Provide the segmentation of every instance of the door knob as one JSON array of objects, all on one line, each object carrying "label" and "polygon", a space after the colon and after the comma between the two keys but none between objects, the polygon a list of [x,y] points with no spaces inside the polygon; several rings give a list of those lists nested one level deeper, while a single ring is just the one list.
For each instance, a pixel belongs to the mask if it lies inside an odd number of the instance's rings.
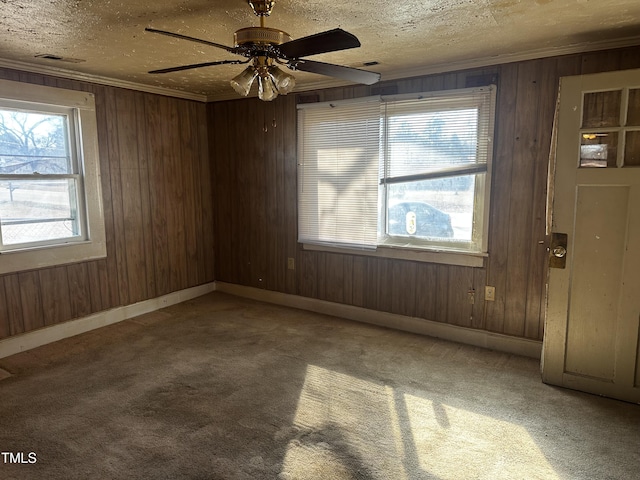
[{"label": "door knob", "polygon": [[555,247],[554,247],[552,251],[553,256],[557,257],[558,258],[562,258],[566,256],[567,251],[565,247],[560,245]]},{"label": "door knob", "polygon": [[553,232],[551,236],[551,242],[549,248],[549,266],[552,268],[558,268],[562,269],[566,268],[566,262],[568,239],[568,234],[557,233]]}]

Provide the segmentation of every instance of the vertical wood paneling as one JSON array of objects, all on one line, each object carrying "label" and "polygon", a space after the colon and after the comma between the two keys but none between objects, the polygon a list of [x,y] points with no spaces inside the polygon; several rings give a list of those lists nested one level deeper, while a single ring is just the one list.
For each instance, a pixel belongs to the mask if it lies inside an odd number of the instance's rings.
[{"label": "vertical wood paneling", "polygon": [[[605,54],[576,55],[386,82],[379,88],[394,89],[401,93],[466,87],[470,78],[490,75],[498,81],[498,95],[489,236],[489,255],[483,268],[469,268],[353,255],[306,251],[297,244],[296,137],[295,97],[280,98],[270,105],[256,105],[256,99],[221,102],[209,106],[210,132],[218,151],[210,154],[216,171],[216,260],[226,266],[219,268],[220,280],[256,286],[256,274],[264,280],[263,287],[274,290],[463,326],[541,340],[543,332],[546,267],[545,207],[548,153],[558,80],[561,75],[579,73],[595,61],[599,70],[622,65],[631,69],[636,61],[629,52],[637,53],[638,49],[623,49],[605,64],[596,59]],[[370,94],[371,87],[350,87],[314,91],[320,101],[350,98]],[[280,130],[246,139],[247,135],[272,117],[273,110]],[[487,284],[496,287],[496,302],[484,302],[484,288]],[[287,270],[283,265],[288,257],[295,257],[296,271]],[[469,290],[474,292],[473,303],[469,296]]]},{"label": "vertical wood paneling", "polygon": [[197,136],[194,140],[199,145],[198,154],[198,167],[196,181],[196,204],[199,215],[195,221],[199,221],[198,242],[198,254],[199,264],[204,264],[204,268],[199,273],[198,285],[215,279],[214,228],[212,184],[215,182],[211,175],[209,152],[207,118],[206,105],[196,105],[195,119],[197,126]]},{"label": "vertical wood paneling", "polygon": [[168,219],[167,228],[173,233],[169,238],[170,287],[171,291],[178,290],[180,285],[187,285],[186,227],[184,220],[184,203],[183,172],[181,155],[180,132],[181,126],[179,120],[178,100],[166,97],[163,101],[167,109],[163,129],[164,134],[168,141],[164,165],[166,187],[165,209]]},{"label": "vertical wood paneling", "polygon": [[473,268],[453,266],[449,268],[449,274],[447,298],[448,309],[447,316],[447,323],[460,326],[469,327],[472,325],[472,317],[473,305],[469,297],[469,292],[473,290],[474,280]]},{"label": "vertical wood paneling", "polygon": [[449,275],[452,268],[446,265],[437,265],[435,271],[436,271],[435,306],[435,311],[433,320],[446,323],[449,316]]},{"label": "vertical wood paneling", "polygon": [[101,88],[94,91],[95,95],[96,111],[100,157],[101,179],[107,251],[106,268],[108,291],[107,302],[103,296],[103,308],[111,308],[121,305],[118,277],[118,263],[115,253],[116,245],[116,230],[114,220],[114,206],[111,186],[109,137],[107,114],[107,88]]},{"label": "vertical wood paneling", "polygon": [[[93,261],[88,263],[89,286],[91,294],[91,311],[94,312],[102,310],[103,300],[102,281],[100,273],[99,261]],[[45,284],[41,278],[41,284]]]},{"label": "vertical wood paneling", "polygon": [[298,283],[299,290],[298,294],[306,297],[317,298],[318,282],[316,268],[317,262],[316,258],[319,253],[312,251],[301,251],[299,258],[297,269],[298,273]]},{"label": "vertical wood paneling", "polygon": [[416,265],[415,310],[415,316],[429,320],[437,320],[436,304],[437,274],[435,264],[419,263]]},{"label": "vertical wood paneling", "polygon": [[147,137],[148,131],[148,126],[146,108],[146,102],[149,97],[142,95],[137,95],[135,100],[137,137],[138,168],[139,172],[139,192],[140,214],[139,222],[142,227],[142,243],[145,260],[144,273],[145,273],[146,293],[147,297],[156,297],[156,289],[154,265],[155,264],[152,231],[152,217],[151,212],[152,208],[150,196],[149,171],[149,157]]},{"label": "vertical wood paneling", "polygon": [[327,266],[326,264],[327,260],[327,256],[332,254],[322,252],[318,252],[315,258],[315,268],[317,281],[316,298],[323,300],[327,300],[327,288],[328,278]]},{"label": "vertical wood paneling", "polygon": [[621,51],[619,50],[612,51],[605,51],[582,54],[582,65],[581,74],[588,74],[618,70],[620,69]]},{"label": "vertical wood paneling", "polygon": [[153,206],[151,217],[152,227],[150,234],[153,240],[153,264],[157,295],[163,295],[169,293],[171,289],[169,278],[169,251],[167,233],[168,227],[165,203],[166,194],[164,162],[165,163],[166,138],[163,131],[163,124],[166,117],[166,109],[162,107],[164,102],[157,100],[148,102],[146,110],[148,123],[147,136],[147,149],[149,157],[149,185],[150,201]]},{"label": "vertical wood paneling", "polygon": [[342,274],[343,282],[342,287],[343,291],[342,298],[343,296],[342,302],[348,304],[353,304],[353,261],[354,257],[350,255],[342,255],[342,265],[343,269]]},{"label": "vertical wood paneling", "polygon": [[[268,104],[253,99],[229,101],[206,106],[190,102],[0,68],[0,77],[95,92],[108,256],[103,260],[1,277],[0,338],[104,309],[133,302],[211,280],[219,275],[221,280],[318,298],[530,338],[542,338],[546,268],[544,264],[544,191],[552,115],[560,75],[640,67],[638,47],[618,50],[517,63],[486,69],[455,72],[384,83],[403,92],[465,87],[467,77],[495,70],[499,80],[489,248],[486,270],[305,251],[297,244],[296,137],[296,99],[293,94]],[[354,86],[317,92],[322,101],[368,95],[372,87]],[[496,302],[483,302],[483,289],[485,284],[496,286]],[[470,304],[467,294],[470,287],[476,290],[476,303]],[[288,257],[295,258],[296,270],[286,269]],[[51,288],[66,276],[68,288]],[[275,116],[277,128],[270,123]]]},{"label": "vertical wood paneling", "polygon": [[416,296],[416,273],[417,267],[415,262],[401,261],[391,262],[391,311],[394,313],[411,316],[415,316]]},{"label": "vertical wood paneling", "polygon": [[67,320],[72,317],[70,298],[69,284],[66,267],[56,267],[44,269],[39,271],[40,283],[42,290],[43,320],[44,325],[53,325]]},{"label": "vertical wood paneling", "polygon": [[547,269],[546,212],[546,194],[548,163],[552,131],[548,126],[553,124],[557,96],[552,94],[553,90],[557,88],[558,77],[557,72],[557,59],[550,59],[545,62],[546,68],[542,69],[537,79],[539,92],[549,92],[549,95],[538,95],[538,112],[535,119],[536,125],[534,168],[532,180],[532,214],[528,247],[530,251],[526,297],[524,337],[537,339],[539,335],[539,328],[544,312],[544,297]]},{"label": "vertical wood paneling", "polygon": [[509,240],[509,230],[510,198],[512,186],[511,179],[511,173],[513,169],[513,154],[515,142],[515,126],[517,91],[518,71],[517,63],[501,67],[500,71],[497,103],[496,108],[497,112],[495,130],[496,134],[491,191],[491,210],[489,224],[489,253],[487,273],[487,284],[496,287],[496,294],[495,301],[486,303],[486,326],[489,331],[502,332],[504,328],[505,305],[507,289],[507,267]]},{"label": "vertical wood paneling", "polygon": [[24,327],[24,331],[29,331],[44,327],[44,317],[42,303],[42,295],[40,287],[40,279],[37,271],[22,272],[18,274],[18,278],[20,294],[20,299],[22,306],[22,310]]},{"label": "vertical wood paneling", "polygon": [[[194,170],[196,166],[196,150],[199,146],[191,141],[197,133],[194,123],[196,118],[195,111],[190,104],[179,112],[179,127],[181,151],[178,156],[183,174],[182,191],[187,192],[196,192],[196,185],[194,177]],[[198,255],[197,228],[198,216],[196,211],[201,211],[201,205],[196,205],[196,195],[185,194],[184,199],[183,217],[185,228],[186,274],[186,284],[195,286],[198,282]]]},{"label": "vertical wood paneling", "polygon": [[511,193],[509,199],[509,233],[507,249],[508,260],[506,268],[507,281],[505,296],[505,316],[503,332],[512,335],[523,336],[525,332],[526,298],[529,269],[533,192],[531,186],[534,179],[537,126],[536,122],[531,120],[537,118],[540,91],[539,80],[542,67],[542,61],[533,61],[520,64],[518,71],[517,96],[515,126],[515,147],[512,161],[511,184]]},{"label": "vertical wood paneling", "polygon": [[[296,141],[297,137],[296,126],[296,105],[294,95],[290,95],[284,100],[286,103],[282,124],[279,128],[283,129],[284,133],[284,187],[285,191],[284,202],[282,211],[285,218],[286,244],[287,258],[294,258],[296,266],[298,265],[300,248],[297,242],[297,148]],[[286,281],[286,293],[296,293],[296,275],[294,270],[287,270]]]},{"label": "vertical wood paneling", "polygon": [[[266,192],[268,185],[264,181],[267,170],[266,166],[271,160],[265,155],[266,147],[272,128],[271,120],[272,103],[258,101],[259,107],[255,113],[256,123],[253,137],[255,142],[253,151],[258,153],[252,158],[253,162],[251,169],[251,178],[252,186],[250,190],[253,194],[250,201],[252,206],[252,218],[251,223],[256,226],[250,230],[251,240],[250,252],[253,252],[264,248],[268,237],[266,217]],[[267,271],[267,262],[270,255],[254,255],[252,262],[252,277],[253,285],[259,288],[264,288]]]},{"label": "vertical wood paneling", "polygon": [[363,270],[363,277],[362,282],[364,294],[363,303],[363,307],[376,310],[378,309],[378,298],[377,293],[378,287],[378,283],[377,279],[378,275],[378,268],[377,258],[366,257],[365,262],[365,266]]},{"label": "vertical wood paneling", "polygon": [[390,312],[392,311],[392,281],[391,268],[393,263],[391,260],[384,258],[376,258],[373,263],[375,266],[375,272],[374,276],[376,283],[376,300],[377,304],[376,309],[381,311]]},{"label": "vertical wood paneling", "polygon": [[[0,69],[0,78],[88,91],[95,95],[107,254],[105,259],[5,275],[0,278],[0,339],[111,308],[143,300],[214,280],[211,174],[208,155],[206,106],[191,101],[169,100],[160,96]],[[171,210],[171,224],[166,221],[167,209]],[[181,131],[180,124],[188,125]],[[172,249],[167,248],[170,238]]]},{"label": "vertical wood paneling", "polygon": [[256,117],[253,113],[252,107],[256,100],[244,102],[235,102],[239,115],[237,124],[234,123],[234,127],[240,130],[244,128],[248,138],[242,136],[236,140],[238,155],[234,158],[237,166],[237,174],[235,180],[238,186],[236,194],[238,199],[235,212],[236,214],[229,225],[234,231],[237,243],[240,248],[236,251],[240,254],[234,258],[233,268],[237,268],[240,282],[244,285],[252,285],[251,248],[251,234],[255,226],[251,222],[251,177],[252,173],[251,166],[251,161],[254,157],[251,150],[253,139],[257,133],[258,125]]},{"label": "vertical wood paneling", "polygon": [[266,189],[269,195],[269,201],[273,203],[270,207],[270,214],[269,221],[271,226],[272,238],[270,248],[272,248],[274,263],[272,267],[276,273],[274,281],[270,283],[276,291],[287,292],[286,281],[288,266],[287,233],[287,216],[285,200],[285,142],[286,126],[284,115],[287,103],[281,96],[275,105],[277,126],[273,130],[273,148],[275,152],[272,168],[274,181],[273,188]]},{"label": "vertical wood paneling", "polygon": [[486,328],[491,331],[502,332],[504,327],[507,277],[507,268],[509,237],[509,209],[510,205],[512,161],[515,147],[515,117],[517,94],[518,66],[513,64],[500,67],[497,101],[495,130],[496,134],[493,164],[489,244],[488,273],[487,284],[496,287],[496,296],[494,302],[487,302],[486,309]]},{"label": "vertical wood paneling", "polygon": [[346,283],[344,267],[344,255],[340,254],[329,253],[324,256],[323,268],[321,269],[324,280],[320,282],[324,285],[324,294],[321,298],[334,302],[341,303],[345,303],[345,283]]},{"label": "vertical wood paneling", "polygon": [[147,263],[144,236],[144,230],[137,227],[142,221],[141,187],[138,142],[137,119],[133,92],[125,91],[116,97],[118,153],[116,157],[119,159],[119,177],[113,179],[113,184],[119,183],[121,192],[123,239],[124,243],[120,246],[124,255],[122,267],[126,269],[126,279],[122,280],[121,288],[126,290],[126,303],[136,303],[148,297],[147,287],[146,268]]},{"label": "vertical wood paneling", "polygon": [[67,266],[67,271],[69,283],[69,289],[71,301],[71,312],[72,318],[76,318],[85,316],[91,314],[91,295],[89,285],[89,279],[87,265],[86,263],[81,263]]},{"label": "vertical wood paneling", "polygon": [[364,280],[366,273],[366,258],[361,256],[354,256],[352,259],[352,298],[351,303],[356,306],[363,307],[365,304],[365,289]]},{"label": "vertical wood paneling", "polygon": [[7,299],[5,291],[4,281],[4,277],[0,276],[0,338],[4,338],[9,336],[11,334],[9,318],[8,305]]},{"label": "vertical wood paneling", "polygon": [[486,329],[485,320],[486,322],[485,313],[485,306],[487,302],[484,301],[484,291],[486,283],[486,269],[476,268],[473,271],[473,279],[474,301],[471,311],[470,327],[477,329]]},{"label": "vertical wood paneling", "polygon": [[6,302],[8,315],[9,331],[10,335],[15,335],[25,332],[25,324],[23,316],[23,309],[20,290],[20,283],[18,274],[4,276],[4,282]]},{"label": "vertical wood paneling", "polygon": [[128,272],[126,262],[126,236],[123,211],[120,158],[118,135],[117,91],[107,89],[106,93],[107,143],[109,163],[109,175],[111,180],[110,185],[111,203],[113,215],[114,229],[114,253],[117,276],[117,289],[121,304],[129,304]]},{"label": "vertical wood paneling", "polygon": [[[213,219],[213,225],[219,237],[215,243],[215,278],[234,283],[229,263],[232,252],[227,248],[233,241],[229,238],[231,234],[229,227],[231,217],[233,213],[231,207],[232,196],[230,190],[232,183],[230,176],[232,165],[229,153],[229,148],[232,142],[223,140],[231,133],[222,128],[212,128],[209,134],[209,152],[211,160],[211,178],[213,199],[212,203]],[[207,110],[207,120],[210,125],[218,125],[223,119],[228,117],[227,109],[231,104],[227,102],[213,103]]]}]

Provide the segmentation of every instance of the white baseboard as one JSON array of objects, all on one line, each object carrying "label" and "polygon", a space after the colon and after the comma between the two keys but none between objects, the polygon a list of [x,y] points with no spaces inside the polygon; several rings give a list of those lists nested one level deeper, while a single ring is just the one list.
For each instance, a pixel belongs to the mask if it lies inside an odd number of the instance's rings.
[{"label": "white baseboard", "polygon": [[539,359],[541,356],[542,342],[518,337],[513,337],[481,330],[471,329],[418,318],[384,312],[305,297],[222,282],[215,282],[215,290],[242,297],[334,316],[439,338],[498,351]]},{"label": "white baseboard", "polygon": [[2,358],[50,343],[54,342],[128,319],[201,296],[214,291],[216,284],[212,282],[206,284],[170,293],[166,295],[129,305],[115,308],[83,317],[0,340],[0,358]]},{"label": "white baseboard", "polygon": [[214,290],[256,300],[315,312],[434,337],[495,350],[540,359],[543,342],[467,328],[411,317],[299,296],[222,282],[212,282],[130,305],[119,307],[62,323],[0,340],[0,359],[8,356],[125,320],[210,293]]}]

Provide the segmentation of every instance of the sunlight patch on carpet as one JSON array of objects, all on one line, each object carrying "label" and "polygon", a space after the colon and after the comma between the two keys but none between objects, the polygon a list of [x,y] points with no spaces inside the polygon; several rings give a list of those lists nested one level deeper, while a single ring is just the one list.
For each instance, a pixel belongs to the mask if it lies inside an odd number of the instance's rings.
[{"label": "sunlight patch on carpet", "polygon": [[558,476],[525,428],[514,423],[447,405],[439,405],[428,399],[403,394],[405,406],[396,406],[400,409],[406,408],[413,445],[421,469],[443,480],[455,480],[461,478],[502,478],[506,479],[519,478],[557,480]]},{"label": "sunlight patch on carpet", "polygon": [[381,382],[365,380],[309,364],[294,419],[295,435],[289,442],[279,479],[303,479],[308,480],[321,479],[386,478],[400,480],[430,476],[443,480],[456,480],[460,478],[495,479],[521,478],[555,480],[559,478],[525,428],[514,423],[436,402],[430,399],[402,392]]}]

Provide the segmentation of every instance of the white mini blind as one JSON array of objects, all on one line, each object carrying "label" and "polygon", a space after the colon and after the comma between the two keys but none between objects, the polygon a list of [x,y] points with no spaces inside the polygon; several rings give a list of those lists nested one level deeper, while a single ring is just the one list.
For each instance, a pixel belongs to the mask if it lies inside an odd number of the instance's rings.
[{"label": "white mini blind", "polygon": [[365,99],[298,105],[298,236],[299,242],[356,248],[375,248],[377,240],[378,212],[378,172],[380,157],[380,98],[369,97]]},{"label": "white mini blind", "polygon": [[384,136],[386,144],[385,156],[386,160],[386,177],[416,176],[454,167],[464,173],[479,173],[486,171],[490,150],[490,127],[492,119],[492,89],[487,87],[472,89],[464,89],[439,93],[418,98],[391,99],[385,103],[385,125]]}]

